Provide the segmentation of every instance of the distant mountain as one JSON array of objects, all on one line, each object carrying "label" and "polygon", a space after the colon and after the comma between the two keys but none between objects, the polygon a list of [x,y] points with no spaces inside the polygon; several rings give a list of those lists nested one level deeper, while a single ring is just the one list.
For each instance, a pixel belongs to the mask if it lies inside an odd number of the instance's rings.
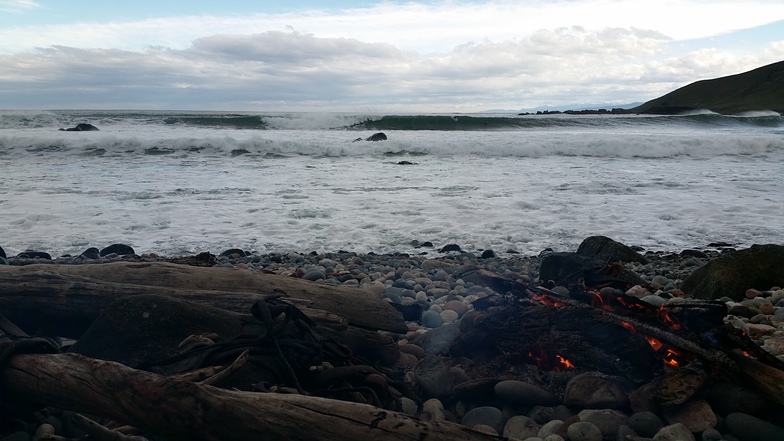
[{"label": "distant mountain", "polygon": [[759,111],[770,110],[784,114],[784,61],[782,61],[739,74],[707,80],[701,80],[675,90],[663,96],[644,103],[640,106],[629,109],[628,113],[669,114],[676,114],[692,110],[706,109],[721,114],[736,114],[749,111]]}]

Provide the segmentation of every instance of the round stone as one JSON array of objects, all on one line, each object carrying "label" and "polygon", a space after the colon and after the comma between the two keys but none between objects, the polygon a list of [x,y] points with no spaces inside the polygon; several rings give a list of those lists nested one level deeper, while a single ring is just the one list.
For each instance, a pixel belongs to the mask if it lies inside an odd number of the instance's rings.
[{"label": "round stone", "polygon": [[518,415],[512,417],[507,421],[503,431],[503,436],[509,438],[513,438],[521,440],[525,440],[532,437],[537,437],[541,428],[533,419],[525,416]]},{"label": "round stone", "polygon": [[619,411],[608,409],[595,410],[593,409],[588,409],[581,411],[578,415],[582,422],[588,422],[594,424],[600,431],[603,437],[610,439],[615,437],[619,427],[623,425],[628,425],[629,419],[625,414]]},{"label": "round stone", "polygon": [[446,418],[444,407],[441,401],[435,398],[431,398],[423,403],[422,413],[420,414],[420,418],[424,421],[430,422],[439,421],[444,421]]},{"label": "round stone", "polygon": [[455,311],[461,318],[469,309],[467,305],[461,301],[457,300],[452,300],[444,303],[444,310],[450,310]]},{"label": "round stone", "polygon": [[560,430],[564,423],[562,420],[552,420],[542,426],[539,431],[537,435],[540,438],[546,438],[551,435],[556,434]]},{"label": "round stone", "polygon": [[677,423],[675,424],[663,427],[653,438],[654,441],[696,441],[691,431],[682,424]]},{"label": "round stone", "polygon": [[454,322],[458,319],[458,315],[455,311],[451,310],[445,310],[440,313],[445,323],[452,323]]},{"label": "round stone", "polygon": [[629,420],[629,425],[638,435],[649,438],[653,438],[664,425],[660,418],[654,413],[650,411],[642,411],[644,412],[639,412],[632,415]]},{"label": "round stone", "polygon": [[461,423],[462,424],[469,427],[474,427],[480,425],[485,425],[493,428],[498,433],[502,433],[505,423],[505,419],[501,410],[495,407],[489,406],[481,406],[471,410],[462,418]]},{"label": "round stone", "polygon": [[442,317],[438,312],[429,310],[422,313],[422,323],[425,327],[430,328],[436,328],[440,326],[444,323],[444,319]]},{"label": "round stone", "polygon": [[308,270],[302,277],[302,279],[310,281],[322,280],[326,279],[326,276],[324,272],[319,270]]},{"label": "round stone", "polygon": [[552,393],[536,386],[517,380],[505,380],[495,384],[495,394],[503,401],[510,404],[524,406],[532,406],[536,405],[547,406],[551,406],[557,404],[557,399]]},{"label": "round stone", "polygon": [[599,409],[621,409],[627,407],[629,403],[629,399],[626,393],[620,385],[612,379],[595,373],[586,373],[575,376],[568,381],[564,395],[564,405],[586,409],[590,408]]},{"label": "round stone", "polygon": [[727,416],[725,421],[728,431],[741,441],[768,440],[784,440],[784,428],[775,425],[750,415],[742,413],[732,413]]},{"label": "round stone", "polygon": [[603,436],[598,427],[591,423],[587,422],[577,422],[570,425],[567,430],[567,434],[570,441],[602,441]]}]

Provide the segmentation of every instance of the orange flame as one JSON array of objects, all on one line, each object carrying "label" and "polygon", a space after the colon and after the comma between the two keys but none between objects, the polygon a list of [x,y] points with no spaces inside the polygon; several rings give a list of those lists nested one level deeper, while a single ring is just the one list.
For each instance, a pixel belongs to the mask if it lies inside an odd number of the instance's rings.
[{"label": "orange flame", "polygon": [[544,294],[537,294],[535,293],[531,295],[532,300],[538,301],[546,305],[557,307],[563,306],[564,303],[551,298]]},{"label": "orange flame", "polygon": [[680,324],[672,319],[669,315],[668,311],[665,309],[665,305],[662,305],[657,312],[657,316],[661,321],[675,330],[678,330],[682,328]]},{"label": "orange flame", "polygon": [[556,357],[561,365],[566,369],[574,369],[575,367],[573,363],[569,360],[565,358],[560,355],[556,354]]}]

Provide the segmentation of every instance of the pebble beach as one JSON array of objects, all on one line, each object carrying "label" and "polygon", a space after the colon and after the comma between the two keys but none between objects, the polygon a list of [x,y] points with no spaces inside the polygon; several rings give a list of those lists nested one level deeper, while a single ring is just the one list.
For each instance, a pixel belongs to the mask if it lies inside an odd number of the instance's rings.
[{"label": "pebble beach", "polygon": [[[469,269],[481,268],[507,278],[532,286],[543,284],[539,272],[541,261],[552,250],[546,250],[535,256],[498,257],[489,249],[474,253],[462,251],[458,245],[436,249],[426,245],[420,254],[360,254],[351,252],[251,254],[237,249],[210,256],[208,264],[305,279],[315,283],[340,285],[368,290],[388,302],[401,305],[421,305],[423,312],[416,320],[407,321],[408,333],[394,336],[402,351],[398,366],[407,370],[406,378],[413,383],[422,382],[424,374],[416,367],[427,355],[437,355],[440,349],[422,343],[425,335],[456,326],[464,316],[474,310],[474,302],[484,297],[499,295],[490,287],[477,285],[460,277]],[[730,414],[720,415],[704,400],[696,400],[691,408],[668,415],[647,411],[629,412],[629,403],[615,403],[605,409],[581,408],[570,404],[569,390],[555,398],[551,393],[520,381],[506,380],[495,385],[496,404],[463,402],[445,404],[436,397],[429,398],[421,407],[407,398],[403,399],[403,411],[427,420],[444,419],[476,427],[480,430],[524,441],[668,440],[751,440],[746,434],[766,434],[771,437],[754,439],[784,439],[784,428],[734,408]],[[730,250],[707,249],[672,252],[642,252],[649,263],[626,263],[624,267],[647,282],[633,287],[625,293],[657,306],[668,303],[692,301],[681,290],[682,281],[695,270]],[[777,286],[748,288],[742,300],[721,299],[729,308],[725,321],[747,332],[757,345],[784,362],[784,290]],[[5,256],[1,263],[20,266],[35,263],[68,264],[97,264],[116,261],[177,261],[173,258],[150,254],[137,255],[116,244],[112,249],[90,249],[81,255],[52,258],[44,253],[31,251],[14,256]],[[567,288],[556,286],[551,288],[556,293]]]}]

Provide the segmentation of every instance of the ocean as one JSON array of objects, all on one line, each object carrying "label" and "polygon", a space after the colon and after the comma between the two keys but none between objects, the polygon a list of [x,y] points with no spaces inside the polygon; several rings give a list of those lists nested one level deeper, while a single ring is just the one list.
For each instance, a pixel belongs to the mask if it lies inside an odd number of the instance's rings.
[{"label": "ocean", "polygon": [[[118,243],[130,244],[137,252],[173,256],[238,248],[262,254],[283,252],[438,253],[438,247],[454,243],[469,253],[492,249],[500,256],[539,254],[542,250],[573,251],[586,236],[601,235],[652,251],[678,251],[723,242],[739,248],[762,243],[784,243],[784,117],[769,111],[729,117],[703,112],[680,116],[461,114],[435,115],[394,115],[327,113],[80,111],[0,111],[0,244],[10,256],[26,250],[47,251],[54,257]],[[58,131],[82,123],[94,124],[100,131],[76,132]],[[383,131],[386,141],[353,141]],[[430,241],[434,249],[415,246]]]}]

